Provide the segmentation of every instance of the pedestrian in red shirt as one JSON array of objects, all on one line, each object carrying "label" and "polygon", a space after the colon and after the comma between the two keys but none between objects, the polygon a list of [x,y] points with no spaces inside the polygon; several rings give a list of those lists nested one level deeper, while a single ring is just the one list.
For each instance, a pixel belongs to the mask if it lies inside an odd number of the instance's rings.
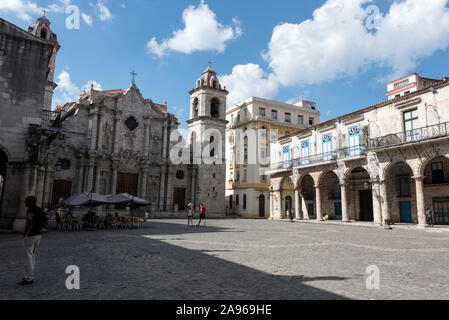
[{"label": "pedestrian in red shirt", "polygon": [[206,227],[206,214],[207,210],[205,206],[202,204],[200,204],[200,219],[198,225],[198,227],[201,226],[201,222],[204,220],[204,227]]}]

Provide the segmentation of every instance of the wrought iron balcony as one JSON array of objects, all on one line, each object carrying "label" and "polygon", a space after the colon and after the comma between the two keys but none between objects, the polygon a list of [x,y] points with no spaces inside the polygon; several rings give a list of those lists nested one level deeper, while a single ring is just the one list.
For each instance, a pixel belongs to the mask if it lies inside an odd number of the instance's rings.
[{"label": "wrought iron balcony", "polygon": [[420,142],[428,140],[435,139],[448,136],[449,131],[449,122],[439,124],[425,127],[408,131],[402,132],[395,134],[391,134],[381,137],[369,140],[369,150],[376,150],[388,147],[399,146],[405,144]]},{"label": "wrought iron balcony", "polygon": [[50,126],[52,125],[54,120],[56,120],[56,119],[60,113],[60,111],[53,111],[43,110],[42,113],[42,124],[45,125]]},{"label": "wrought iron balcony", "polygon": [[293,166],[296,167],[302,167],[324,163],[334,161],[338,160],[337,159],[337,155],[338,155],[337,151],[332,151],[334,152],[331,152],[320,154],[304,157],[298,158],[293,160]]}]

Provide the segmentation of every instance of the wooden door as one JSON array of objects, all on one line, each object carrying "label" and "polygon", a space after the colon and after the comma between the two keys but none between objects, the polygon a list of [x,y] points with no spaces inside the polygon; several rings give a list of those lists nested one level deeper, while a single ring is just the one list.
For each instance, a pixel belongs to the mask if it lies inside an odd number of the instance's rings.
[{"label": "wooden door", "polygon": [[118,173],[117,176],[117,181],[116,194],[127,193],[133,196],[138,196],[138,184],[139,176],[138,174]]},{"label": "wooden door", "polygon": [[72,194],[71,195],[72,187],[72,181],[62,180],[54,180],[53,185],[52,198],[51,205],[54,205],[58,203],[61,198],[65,199],[69,198]]},{"label": "wooden door", "polygon": [[179,211],[180,210],[185,210],[185,206],[186,190],[185,188],[174,188],[173,193],[173,205],[178,204]]},{"label": "wooden door", "polygon": [[265,218],[265,197],[264,195],[260,195],[259,200],[259,217],[261,218]]},{"label": "wooden door", "polygon": [[373,222],[374,222],[373,203],[372,190],[363,190],[361,191],[360,192],[360,221]]}]

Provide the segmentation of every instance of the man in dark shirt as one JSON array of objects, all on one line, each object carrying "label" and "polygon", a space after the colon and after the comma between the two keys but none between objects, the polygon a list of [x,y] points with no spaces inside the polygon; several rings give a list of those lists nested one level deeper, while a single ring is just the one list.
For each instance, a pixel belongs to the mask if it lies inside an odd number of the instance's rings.
[{"label": "man in dark shirt", "polygon": [[47,218],[45,212],[41,208],[37,207],[37,198],[34,196],[26,197],[25,204],[27,208],[26,225],[24,233],[24,241],[23,239],[25,253],[26,257],[25,264],[25,277],[18,285],[29,285],[34,283],[35,256],[37,247],[38,247],[41,240],[42,230],[45,226],[47,222]]}]

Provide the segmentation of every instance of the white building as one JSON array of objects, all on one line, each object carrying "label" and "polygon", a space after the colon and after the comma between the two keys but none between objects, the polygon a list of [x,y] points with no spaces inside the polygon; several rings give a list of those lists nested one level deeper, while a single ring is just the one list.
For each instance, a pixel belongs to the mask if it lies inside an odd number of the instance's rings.
[{"label": "white building", "polygon": [[270,183],[269,178],[264,172],[270,165],[270,137],[276,139],[278,135],[285,135],[320,122],[320,114],[316,108],[316,103],[302,100],[294,104],[289,104],[255,97],[251,97],[229,109],[226,114],[226,118],[229,123],[226,132],[226,150],[227,154],[226,177],[227,184],[226,189],[226,205],[228,214],[237,214],[247,217],[264,218],[269,216],[268,193]]},{"label": "white building", "polygon": [[415,73],[405,77],[392,81],[387,84],[387,92],[385,93],[388,97],[389,100],[402,97],[411,93],[421,90],[434,84],[439,82],[441,80],[420,77],[417,73]]},{"label": "white building", "polygon": [[[387,219],[397,223],[414,223],[426,226],[426,207],[433,211],[435,224],[449,224],[449,78],[444,78],[438,82],[402,97],[386,101],[285,136],[278,139],[271,161],[276,164],[271,167],[270,206],[271,217],[277,219],[284,218],[287,211],[294,207],[297,219],[315,219],[320,220],[327,215],[330,219],[348,221],[370,221],[380,225]],[[294,196],[291,195],[291,185],[294,185]]]}]

